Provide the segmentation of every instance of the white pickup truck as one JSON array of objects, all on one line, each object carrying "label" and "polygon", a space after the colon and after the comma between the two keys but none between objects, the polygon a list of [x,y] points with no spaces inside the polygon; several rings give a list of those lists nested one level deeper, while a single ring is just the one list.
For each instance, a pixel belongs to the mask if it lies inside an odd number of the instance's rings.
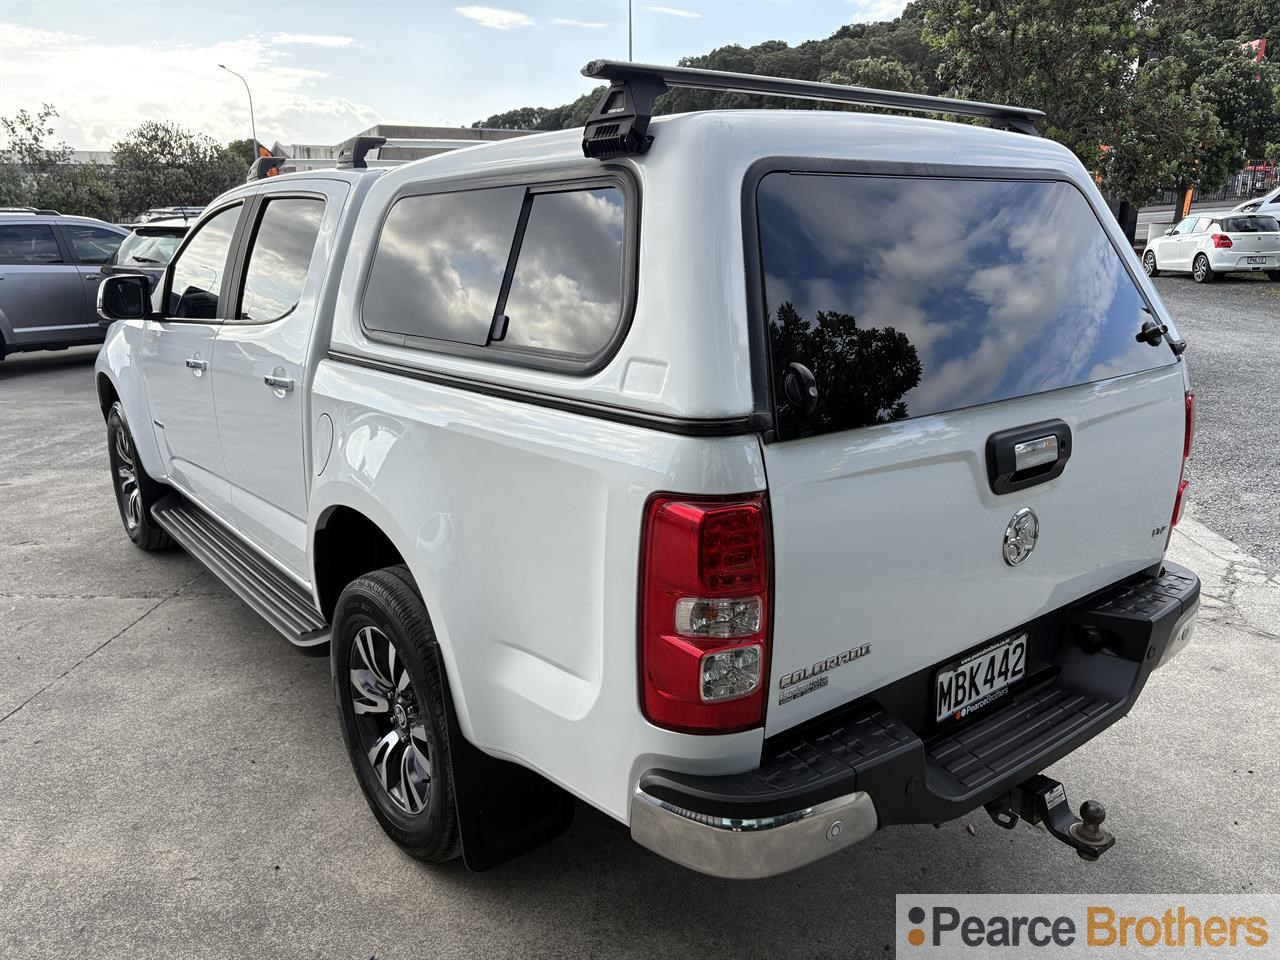
[{"label": "white pickup truck", "polygon": [[[1193,414],[1182,341],[1085,169],[1066,148],[1035,135],[1033,110],[794,81],[596,61],[583,73],[611,83],[586,128],[479,145],[391,168],[370,165],[361,141],[342,168],[249,180],[207,206],[151,295],[143,278],[110,277],[99,308],[113,323],[95,369],[124,529],[145,550],[180,543],[299,648],[328,652],[343,730],[359,782],[385,831],[412,855],[488,868],[564,830],[578,797],[628,825],[635,841],[683,865],[723,877],[760,877],[799,867],[893,824],[942,822],[982,806],[1003,826],[1035,821],[1090,860],[1114,843],[1091,800],[1076,817],[1044,769],[1125,715],[1149,678],[1192,637],[1199,580],[1163,557],[1185,493]],[[679,85],[983,117],[991,127],[872,113],[756,110],[650,117],[653,97]]]}]

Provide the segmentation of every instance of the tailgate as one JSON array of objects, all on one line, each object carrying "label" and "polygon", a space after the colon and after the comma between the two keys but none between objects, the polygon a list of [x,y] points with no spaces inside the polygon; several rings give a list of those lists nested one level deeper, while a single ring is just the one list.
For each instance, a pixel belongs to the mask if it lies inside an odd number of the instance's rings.
[{"label": "tailgate", "polygon": [[[1184,413],[1181,369],[1175,366],[1055,393],[854,432],[765,447],[775,545],[774,653],[766,733],[772,735],[921,669],[942,662],[1158,561],[1163,553],[1180,470]],[[1058,417],[1071,429],[1074,447],[1061,477],[1019,492],[997,495],[990,488],[984,450],[988,435]],[[1004,561],[1005,530],[1015,512],[1029,506],[1038,517],[1039,535],[1030,557],[1015,567]],[[828,670],[828,661],[851,650],[856,653]],[[809,683],[816,688],[795,697]]]},{"label": "tailgate", "polygon": [[[1017,627],[1161,560],[1181,475],[1186,419],[1185,372],[1169,342],[1136,336],[1154,317],[1129,260],[1118,253],[1080,187],[1057,180],[804,174],[781,171],[761,177],[756,197],[777,429],[763,444],[774,538],[773,627],[766,733],[771,736],[913,673],[931,670],[1010,635]],[[1052,437],[1053,441],[1020,448],[1027,468],[1002,483],[1000,465],[1017,443]]]}]

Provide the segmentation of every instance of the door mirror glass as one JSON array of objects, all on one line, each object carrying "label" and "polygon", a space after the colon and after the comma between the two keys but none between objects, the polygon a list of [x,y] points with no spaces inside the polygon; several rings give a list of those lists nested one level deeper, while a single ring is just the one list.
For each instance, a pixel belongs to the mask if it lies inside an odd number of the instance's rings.
[{"label": "door mirror glass", "polygon": [[141,275],[117,275],[105,278],[99,286],[98,293],[97,310],[100,317],[107,321],[138,319],[144,319],[149,311],[149,301],[150,285],[148,278]]},{"label": "door mirror glass", "polygon": [[1163,232],[1165,236],[1169,236],[1174,234],[1176,228],[1170,228]]}]

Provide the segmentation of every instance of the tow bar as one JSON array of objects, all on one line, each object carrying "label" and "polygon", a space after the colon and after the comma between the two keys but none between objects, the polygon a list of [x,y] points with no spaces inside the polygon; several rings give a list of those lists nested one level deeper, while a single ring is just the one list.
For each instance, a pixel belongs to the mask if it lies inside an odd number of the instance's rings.
[{"label": "tow bar", "polygon": [[1103,805],[1096,800],[1087,800],[1081,805],[1079,819],[1071,813],[1063,784],[1044,775],[1036,775],[1002,796],[986,804],[985,809],[996,824],[1007,829],[1014,829],[1020,819],[1034,825],[1042,823],[1053,836],[1075,849],[1081,858],[1090,862],[1095,861],[1115,844],[1115,837],[1101,827],[1106,815]]}]

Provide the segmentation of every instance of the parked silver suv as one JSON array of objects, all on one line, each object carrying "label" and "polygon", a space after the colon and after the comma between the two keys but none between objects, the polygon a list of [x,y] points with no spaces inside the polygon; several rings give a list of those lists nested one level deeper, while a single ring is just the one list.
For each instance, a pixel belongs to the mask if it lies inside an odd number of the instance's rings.
[{"label": "parked silver suv", "polygon": [[129,232],[123,228],[94,219],[31,209],[0,212],[0,358],[13,352],[49,349],[102,342],[106,329],[96,311],[97,289],[103,275],[102,271]]}]

